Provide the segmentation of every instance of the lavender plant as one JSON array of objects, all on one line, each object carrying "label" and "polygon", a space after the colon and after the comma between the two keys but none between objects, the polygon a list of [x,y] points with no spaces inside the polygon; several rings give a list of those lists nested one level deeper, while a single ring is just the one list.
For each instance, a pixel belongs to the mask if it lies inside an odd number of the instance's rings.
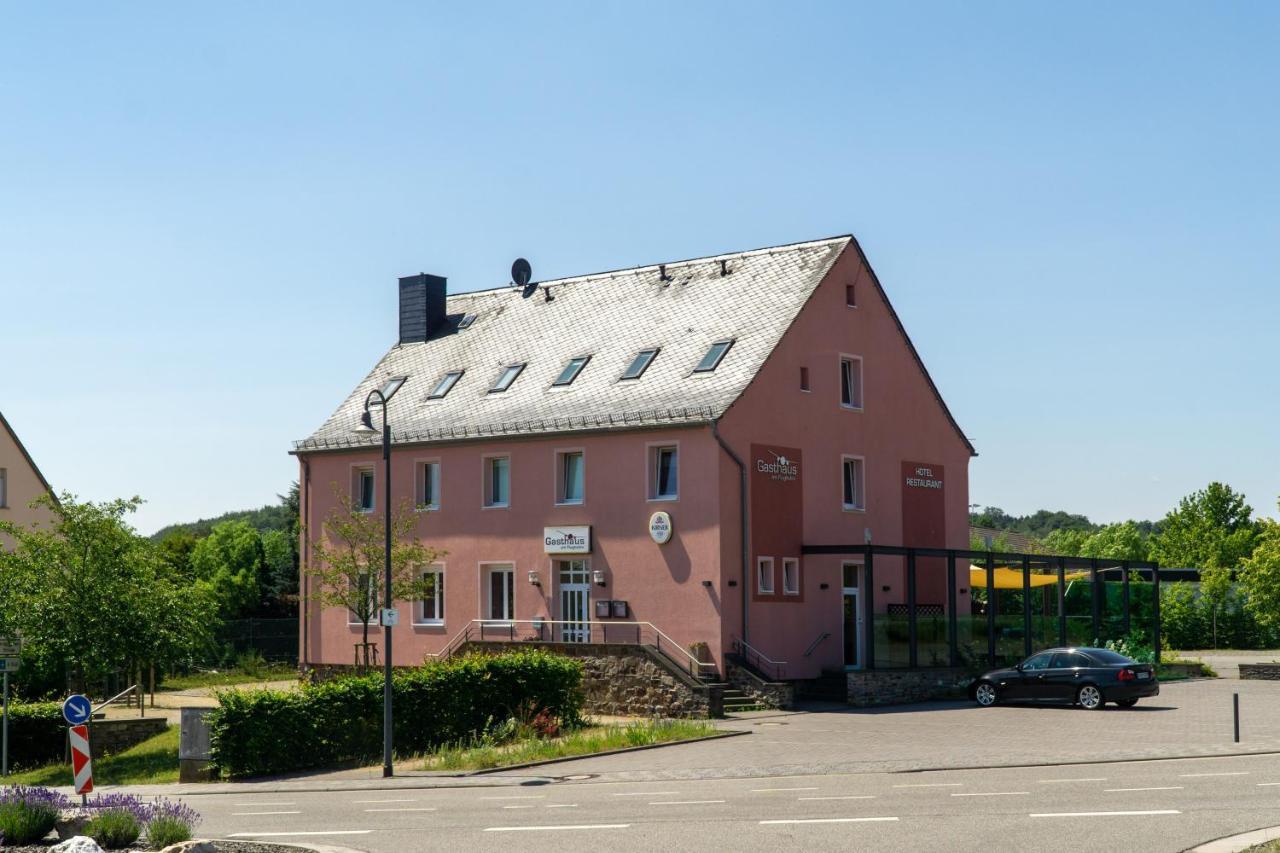
[{"label": "lavender plant", "polygon": [[59,816],[60,810],[69,806],[69,801],[65,796],[47,788],[23,786],[19,785],[0,789],[0,837],[6,845],[25,845],[40,840],[53,829]]},{"label": "lavender plant", "polygon": [[148,845],[156,851],[173,844],[188,840],[192,837],[193,829],[200,823],[200,816],[194,809],[182,803],[162,799],[158,799],[151,804],[151,816],[146,828]]},{"label": "lavender plant", "polygon": [[152,814],[152,808],[140,798],[134,795],[111,793],[97,796],[87,802],[86,807],[93,815],[84,827],[84,834],[92,838],[101,846],[108,849],[116,849],[129,846],[137,840]]}]

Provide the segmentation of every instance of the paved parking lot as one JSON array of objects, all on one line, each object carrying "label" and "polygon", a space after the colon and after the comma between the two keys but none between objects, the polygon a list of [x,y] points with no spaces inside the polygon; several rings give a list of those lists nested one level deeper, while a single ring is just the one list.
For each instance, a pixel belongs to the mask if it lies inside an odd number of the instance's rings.
[{"label": "paved parking lot", "polygon": [[[717,778],[819,773],[852,773],[988,766],[1006,766],[1280,751],[1280,682],[1206,680],[1162,685],[1162,694],[1126,711],[1112,707],[1094,713],[1067,706],[1010,705],[982,709],[967,703],[935,703],[883,709],[830,708],[799,713],[763,712],[742,715],[723,724],[727,728],[752,730],[752,736],[553,765],[555,774],[599,773],[604,778],[623,780]],[[1242,740],[1233,744],[1232,693],[1241,694]]]}]

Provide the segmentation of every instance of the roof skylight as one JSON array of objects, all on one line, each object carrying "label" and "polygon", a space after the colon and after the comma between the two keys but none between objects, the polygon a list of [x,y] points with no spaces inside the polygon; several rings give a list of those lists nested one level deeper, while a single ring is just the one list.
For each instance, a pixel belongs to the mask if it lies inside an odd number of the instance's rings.
[{"label": "roof skylight", "polygon": [[525,366],[525,363],[518,363],[505,366],[493,386],[489,389],[489,393],[496,393],[506,391],[516,379]]},{"label": "roof skylight", "polygon": [[395,376],[388,379],[388,381],[379,389],[384,400],[389,400],[399,389],[404,384],[408,377],[406,376]]},{"label": "roof skylight", "polygon": [[429,394],[427,399],[441,399],[447,395],[464,373],[463,370],[448,371],[440,380],[433,390]]},{"label": "roof skylight", "polygon": [[714,342],[694,369],[694,373],[714,371],[734,343],[733,339]]},{"label": "roof skylight", "polygon": [[590,359],[590,355],[571,358],[569,361],[556,379],[552,384],[554,386],[568,386],[575,380],[580,372]]},{"label": "roof skylight", "polygon": [[461,330],[469,328],[474,323],[477,318],[477,315],[473,313],[466,313],[459,322],[457,328]]},{"label": "roof skylight", "polygon": [[659,348],[653,348],[642,350],[638,353],[622,375],[621,379],[626,380],[637,379],[643,374],[659,352]]}]

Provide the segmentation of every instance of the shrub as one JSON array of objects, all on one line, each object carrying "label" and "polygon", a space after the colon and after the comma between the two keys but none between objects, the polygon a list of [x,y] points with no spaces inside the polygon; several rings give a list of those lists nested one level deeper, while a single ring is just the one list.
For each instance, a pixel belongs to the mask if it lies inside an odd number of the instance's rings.
[{"label": "shrub", "polygon": [[98,811],[85,825],[83,830],[84,834],[92,838],[102,847],[108,849],[117,849],[127,847],[137,840],[141,833],[142,825],[137,816],[126,808],[109,808]]},{"label": "shrub", "polygon": [[[367,675],[302,686],[298,691],[229,691],[218,694],[219,705],[209,716],[213,766],[231,777],[271,774],[377,758],[382,750],[382,675]],[[569,727],[580,723],[582,666],[579,661],[537,650],[522,650],[493,655],[469,655],[394,674],[393,697],[395,712],[394,745],[402,753],[423,752],[443,744],[468,741],[512,718],[543,713]]]},{"label": "shrub", "polygon": [[191,839],[194,827],[200,822],[200,816],[194,809],[181,803],[160,799],[151,804],[150,815],[146,828],[148,846],[157,850]]},{"label": "shrub", "polygon": [[45,788],[21,786],[13,786],[0,790],[0,844],[23,845],[38,841],[54,829],[60,810],[69,806],[69,800],[58,792]]},{"label": "shrub", "polygon": [[66,726],[58,703],[11,703],[9,708],[10,718],[9,746],[11,768],[19,770],[60,761],[63,757],[66,746]]}]

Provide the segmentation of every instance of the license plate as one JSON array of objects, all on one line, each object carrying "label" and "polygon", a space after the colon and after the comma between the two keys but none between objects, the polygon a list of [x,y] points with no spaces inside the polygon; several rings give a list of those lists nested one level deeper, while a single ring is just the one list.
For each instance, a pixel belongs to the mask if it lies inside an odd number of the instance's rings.
[{"label": "license plate", "polygon": [[1140,680],[1145,680],[1150,678],[1150,673],[1146,672],[1139,672],[1136,677]]}]

